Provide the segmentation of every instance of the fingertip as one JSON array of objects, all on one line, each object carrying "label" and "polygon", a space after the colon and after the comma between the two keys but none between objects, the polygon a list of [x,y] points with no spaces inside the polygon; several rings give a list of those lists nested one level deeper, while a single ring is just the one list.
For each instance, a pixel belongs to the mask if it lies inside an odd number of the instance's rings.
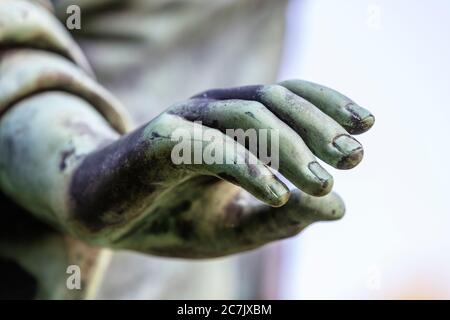
[{"label": "fingertip", "polygon": [[351,125],[343,125],[343,126],[346,130],[348,132],[351,134],[358,135],[366,132],[371,129],[375,122],[375,117],[372,115],[370,115],[366,117],[357,121],[353,121]]},{"label": "fingertip", "polygon": [[308,170],[312,173],[313,177],[309,184],[305,188],[304,186],[302,190],[312,195],[317,196],[323,196],[329,193],[332,189],[334,182],[333,177],[316,161],[314,161],[308,164]]},{"label": "fingertip", "polygon": [[311,211],[311,217],[313,222],[322,221],[332,221],[341,219],[345,214],[345,205],[341,197],[337,193],[332,192],[327,195],[323,197],[311,197],[310,201],[311,201],[310,207]]},{"label": "fingertip", "polygon": [[345,124],[344,126],[347,131],[352,134],[361,134],[369,130],[373,125],[375,121],[375,117],[366,109],[361,107],[353,102],[349,102],[344,108],[350,113],[351,117],[349,123]]},{"label": "fingertip", "polygon": [[282,182],[276,178],[274,178],[273,182],[269,184],[268,185],[268,196],[265,202],[269,205],[273,207],[280,207],[286,204],[288,201],[290,197],[290,192],[287,186]]},{"label": "fingertip", "polygon": [[353,168],[360,163],[363,157],[364,153],[362,145],[355,139],[349,135],[343,134],[335,137],[332,143],[333,145],[340,153],[342,155],[340,159],[336,164],[336,168],[340,169],[344,169],[344,170]]},{"label": "fingertip", "polygon": [[324,216],[329,219],[326,220],[338,220],[344,217],[346,209],[345,205],[343,200],[337,193],[333,192],[329,194],[330,200],[329,198],[330,207],[328,212],[326,212]]},{"label": "fingertip", "polygon": [[364,153],[364,152],[363,148],[352,151],[351,153],[344,156],[341,159],[338,163],[337,166],[338,169],[345,170],[351,169],[355,167],[362,161]]}]

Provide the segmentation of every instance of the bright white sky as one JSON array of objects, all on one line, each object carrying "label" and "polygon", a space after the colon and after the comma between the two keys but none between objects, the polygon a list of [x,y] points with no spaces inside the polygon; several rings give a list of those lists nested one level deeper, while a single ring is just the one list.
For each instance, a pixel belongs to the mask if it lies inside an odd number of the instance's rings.
[{"label": "bright white sky", "polygon": [[289,8],[286,45],[279,79],[300,78],[324,84],[344,93],[373,112],[377,121],[371,132],[357,138],[365,145],[365,158],[360,166],[350,171],[330,170],[335,177],[335,188],[346,201],[347,215],[340,222],[316,224],[294,240],[285,241],[283,247],[286,253],[283,284],[281,298],[365,298],[450,297],[450,218],[448,186],[450,174],[448,161],[450,157],[450,1],[441,0],[423,1],[391,0],[378,1],[356,0],[337,1],[329,0],[292,0]]}]

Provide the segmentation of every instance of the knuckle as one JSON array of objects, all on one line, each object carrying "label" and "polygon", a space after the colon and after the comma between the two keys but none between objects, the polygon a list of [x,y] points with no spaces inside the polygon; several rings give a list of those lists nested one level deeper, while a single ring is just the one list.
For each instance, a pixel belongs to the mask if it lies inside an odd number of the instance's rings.
[{"label": "knuckle", "polygon": [[289,92],[289,90],[282,86],[277,84],[272,84],[274,85],[269,85],[265,86],[265,90],[268,94],[279,95],[284,95]]}]

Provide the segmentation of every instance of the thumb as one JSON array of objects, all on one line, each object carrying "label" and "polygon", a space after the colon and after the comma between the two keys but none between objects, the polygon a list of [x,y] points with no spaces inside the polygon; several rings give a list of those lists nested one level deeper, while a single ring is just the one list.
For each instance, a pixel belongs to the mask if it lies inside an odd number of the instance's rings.
[{"label": "thumb", "polygon": [[[271,241],[290,237],[297,234],[302,230],[314,222],[319,221],[328,221],[337,220],[343,217],[345,213],[345,206],[340,196],[333,192],[322,197],[315,197],[296,189],[291,192],[291,196],[289,200],[284,206],[276,208],[259,203],[245,204],[239,219],[234,226],[239,237],[242,242],[263,244]],[[242,199],[239,200],[242,206]]]}]

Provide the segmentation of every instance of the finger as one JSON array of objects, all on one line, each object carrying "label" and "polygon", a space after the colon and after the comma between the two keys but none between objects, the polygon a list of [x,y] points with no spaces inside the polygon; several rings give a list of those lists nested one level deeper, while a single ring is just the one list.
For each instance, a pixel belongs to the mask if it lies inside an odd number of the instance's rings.
[{"label": "finger", "polygon": [[[284,123],[262,104],[254,101],[238,100],[215,100],[193,99],[189,101],[177,104],[170,108],[168,112],[179,115],[190,121],[201,121],[205,126],[217,128],[225,133],[230,133],[230,129],[240,129],[245,130],[245,135],[250,141],[249,150],[256,156],[266,155],[270,152],[271,165],[287,178],[296,186],[306,192],[315,195],[323,195],[331,191],[333,183],[333,178],[316,160],[314,156],[300,137],[294,130]],[[262,140],[267,138],[269,142],[266,146],[262,145]],[[241,143],[245,146],[245,139],[241,139]],[[233,135],[237,131],[231,131]],[[248,131],[255,128],[255,131]],[[271,130],[266,132],[261,130]],[[260,149],[268,149],[263,151]]]},{"label": "finger", "polygon": [[[73,173],[70,184],[71,214],[77,226],[82,224],[83,228],[77,228],[84,238],[100,238],[105,234],[119,232],[116,226],[124,224],[138,216],[145,215],[163,190],[170,190],[187,179],[203,175],[220,178],[241,187],[263,202],[271,206],[280,206],[287,202],[289,195],[289,189],[273,175],[269,168],[262,164],[243,147],[217,130],[204,127],[199,124],[187,121],[178,116],[166,114],[161,114],[147,125],[135,130],[116,141],[87,155]],[[196,160],[197,151],[208,148],[217,144],[218,163],[207,164],[201,157],[200,162],[186,161],[185,153],[189,160]],[[208,129],[216,133],[217,140],[212,142],[197,133]],[[180,146],[180,133],[184,135],[182,147],[187,146],[181,162],[177,156]],[[225,152],[221,152],[219,139],[227,144]]]},{"label": "finger", "polygon": [[[270,169],[246,149],[229,137],[217,130],[203,126],[201,124],[188,121],[178,116],[169,114],[164,114],[144,130],[144,136],[152,141],[152,153],[160,153],[160,149],[170,150],[171,161],[180,168],[198,174],[213,175],[241,187],[263,202],[271,206],[280,206],[285,204],[289,197],[289,189],[272,173]],[[165,140],[159,141],[158,137],[170,137],[169,141]]]},{"label": "finger", "polygon": [[342,126],[351,134],[360,134],[365,132],[373,126],[375,119],[373,115],[367,110],[361,107],[344,95],[330,88],[311,82],[300,80],[286,80],[279,84],[307,100],[338,122]]},{"label": "finger", "polygon": [[228,234],[238,235],[238,242],[259,245],[275,240],[286,238],[297,234],[311,224],[318,221],[330,221],[337,220],[343,217],[345,213],[345,206],[341,198],[334,192],[322,197],[317,197],[311,196],[299,190],[293,190],[289,200],[283,207],[277,208],[272,208],[259,203],[242,205],[246,202],[241,198],[235,198],[235,205],[228,205],[227,209],[236,211],[238,207],[241,211],[239,215],[231,214],[225,224]]},{"label": "finger", "polygon": [[352,137],[334,120],[306,100],[283,87],[278,85],[260,85],[256,86],[252,86],[224,89],[216,89],[204,92],[195,97],[218,99],[235,99],[254,100],[262,103],[277,116],[299,133],[308,146],[314,153],[317,156],[329,164],[340,169],[349,169],[354,167],[362,160],[363,154],[363,149],[360,143]]}]

